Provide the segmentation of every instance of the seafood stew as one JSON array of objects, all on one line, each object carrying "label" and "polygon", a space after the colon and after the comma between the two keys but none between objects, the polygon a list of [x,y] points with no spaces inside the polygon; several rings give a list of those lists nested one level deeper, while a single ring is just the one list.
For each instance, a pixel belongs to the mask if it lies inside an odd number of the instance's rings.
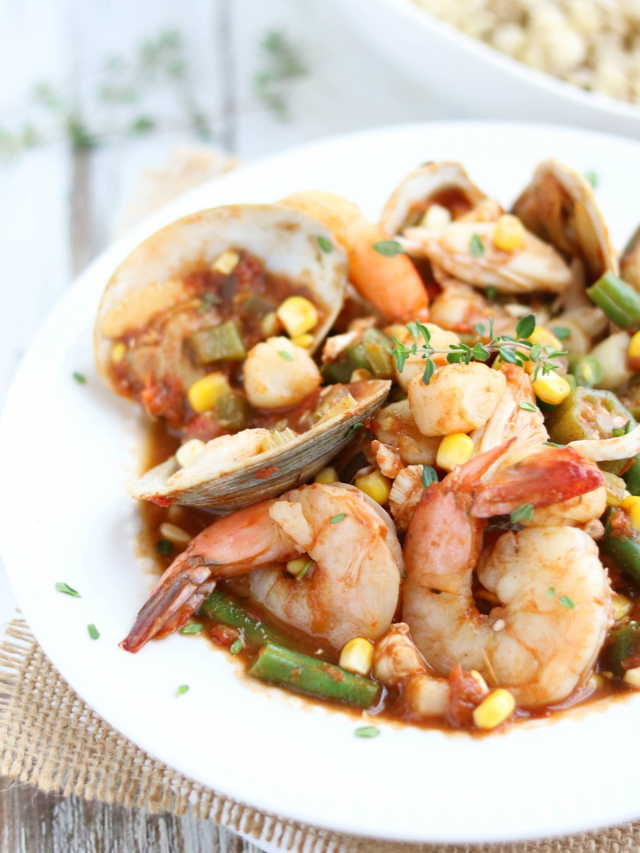
[{"label": "seafood stew", "polygon": [[[368,222],[354,204],[318,192],[298,193],[270,209],[302,215],[320,255],[340,254],[342,277],[331,300],[316,297],[312,282],[265,274],[267,259],[220,239],[207,272],[173,271],[164,281],[214,290],[220,302],[193,317],[209,315],[208,335],[225,337],[224,324],[234,322],[238,357],[199,362],[200,374],[183,379],[184,416],[175,421],[156,412],[150,426],[149,470],[129,491],[144,502],[143,523],[164,571],[121,646],[132,654],[174,632],[205,635],[245,663],[248,676],[324,701],[413,725],[486,733],[592,700],[640,689],[640,397],[640,294],[622,272],[592,190],[583,178],[554,160],[541,165],[510,213],[472,184],[461,165],[435,162],[412,173],[390,197],[379,225]],[[189,408],[191,388],[219,371],[228,382],[202,412],[210,431],[197,434]],[[256,292],[257,275],[280,327],[272,335],[233,312]],[[311,304],[323,329],[304,342],[283,320],[281,306],[294,297],[294,317],[307,316]],[[255,271],[246,289],[227,272],[219,282],[214,269],[229,253]],[[243,420],[224,419],[225,408],[234,397],[248,401],[252,413]],[[193,340],[183,335],[178,351],[193,359]],[[181,302],[174,298],[164,308],[170,315]],[[113,366],[106,378],[117,386]]]}]

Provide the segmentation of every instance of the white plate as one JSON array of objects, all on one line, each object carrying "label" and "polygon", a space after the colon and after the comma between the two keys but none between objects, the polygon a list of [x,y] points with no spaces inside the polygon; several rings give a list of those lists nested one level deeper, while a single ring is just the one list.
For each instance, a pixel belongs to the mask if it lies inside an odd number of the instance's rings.
[{"label": "white plate", "polygon": [[[552,154],[581,170],[594,169],[600,176],[599,198],[618,246],[636,226],[640,195],[640,146],[631,142],[579,131],[514,124],[460,123],[384,129],[326,141],[268,159],[221,178],[174,202],[99,258],[75,284],[39,334],[22,365],[10,395],[0,430],[0,538],[7,571],[29,624],[52,661],[83,698],[110,723],[145,750],[193,779],[262,809],[322,827],[394,839],[439,842],[479,842],[545,836],[601,826],[640,816],[640,777],[633,762],[615,746],[635,737],[640,719],[640,698],[611,704],[605,711],[530,728],[516,727],[505,734],[483,739],[384,725],[376,740],[356,739],[354,719],[339,712],[305,706],[295,697],[240,680],[231,661],[198,638],[174,636],[131,656],[117,648],[150,588],[132,544],[138,525],[135,505],[126,497],[123,483],[132,464],[133,407],[107,392],[93,368],[92,325],[100,294],[115,265],[147,234],[185,213],[227,202],[265,202],[311,186],[339,193],[359,202],[375,217],[395,183],[411,168],[427,159],[460,159],[480,186],[508,204],[525,184],[537,162]],[[54,591],[59,580],[81,591],[81,600]],[[88,637],[87,623],[95,623],[102,635],[97,642]],[[86,386],[73,381],[73,370],[87,375]],[[179,684],[190,684],[190,692],[176,699]]]},{"label": "white plate", "polygon": [[628,135],[637,139],[640,134],[640,107],[597,93],[587,91],[515,60],[484,43],[468,36],[430,14],[410,0],[334,0],[335,6],[350,18],[355,28],[382,52],[426,87],[440,96],[464,108],[469,115],[478,117],[559,122]]}]

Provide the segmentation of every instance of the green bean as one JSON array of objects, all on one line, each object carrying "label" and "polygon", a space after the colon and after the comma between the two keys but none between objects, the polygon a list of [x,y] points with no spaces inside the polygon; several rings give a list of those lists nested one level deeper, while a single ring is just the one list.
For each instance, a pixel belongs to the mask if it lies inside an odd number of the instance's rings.
[{"label": "green bean", "polygon": [[607,317],[621,329],[634,329],[640,327],[640,295],[632,288],[612,273],[608,271],[586,291],[591,299],[603,312]]},{"label": "green bean", "polygon": [[621,628],[612,630],[608,637],[604,655],[605,664],[617,677],[622,677],[624,673],[623,661],[636,655],[640,649],[640,622],[632,622]]},{"label": "green bean", "polygon": [[213,327],[199,330],[190,336],[189,341],[196,356],[201,364],[208,364],[222,360],[233,360],[238,361],[246,359],[246,350],[235,322],[231,320]]},{"label": "green bean", "polygon": [[624,510],[611,507],[607,513],[604,536],[598,543],[601,549],[615,560],[619,568],[632,578],[636,583],[640,584],[640,535],[634,531]]},{"label": "green bean", "polygon": [[349,382],[353,370],[349,364],[342,361],[334,361],[323,365],[320,372],[326,384],[345,384]]},{"label": "green bean", "polygon": [[640,495],[640,454],[634,458],[633,463],[623,475],[626,487],[630,494],[636,496]]},{"label": "green bean", "polygon": [[346,349],[346,353],[352,373],[355,369],[369,369],[369,364],[364,344],[360,343]]},{"label": "green bean", "polygon": [[269,643],[260,650],[248,672],[252,676],[264,681],[287,687],[295,691],[325,699],[331,699],[368,709],[379,697],[381,689],[380,685],[371,679],[351,673],[340,667],[294,651],[275,644]]},{"label": "green bean", "polygon": [[288,642],[282,632],[249,615],[243,606],[234,599],[217,589],[216,588],[200,607],[198,613],[221,623],[241,629],[248,641],[256,645],[264,645],[270,642]]},{"label": "green bean", "polygon": [[592,388],[599,382],[602,376],[602,369],[600,364],[594,357],[583,355],[569,354],[569,374],[575,377],[576,384],[583,387]]}]

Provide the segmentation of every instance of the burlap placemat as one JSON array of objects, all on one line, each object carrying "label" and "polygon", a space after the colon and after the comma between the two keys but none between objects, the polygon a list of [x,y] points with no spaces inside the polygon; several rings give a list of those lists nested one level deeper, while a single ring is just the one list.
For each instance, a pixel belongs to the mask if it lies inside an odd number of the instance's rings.
[{"label": "burlap placemat", "polygon": [[191,809],[196,817],[212,820],[255,839],[256,843],[274,844],[291,853],[461,853],[559,853],[570,850],[574,853],[617,853],[640,850],[640,825],[628,824],[608,830],[549,841],[479,846],[450,846],[401,844],[351,837],[321,830],[267,814],[228,798],[192,781],[146,754],[116,731],[81,700],[48,660],[23,619],[14,619],[0,640],[0,774],[37,787],[43,791],[144,808],[152,812],[167,811],[180,815]]}]

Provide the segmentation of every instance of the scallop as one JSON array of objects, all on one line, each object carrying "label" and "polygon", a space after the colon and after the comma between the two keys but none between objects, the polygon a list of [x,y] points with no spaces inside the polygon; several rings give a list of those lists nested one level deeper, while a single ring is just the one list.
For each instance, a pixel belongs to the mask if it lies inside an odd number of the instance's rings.
[{"label": "scallop", "polygon": [[605,273],[609,271],[617,274],[617,262],[608,231],[591,185],[583,176],[556,160],[550,159],[538,165],[532,180],[514,204],[513,211],[530,231],[553,246],[566,256],[579,258],[584,262],[587,284],[592,284]]},{"label": "scallop", "polygon": [[[189,300],[190,296],[184,281],[185,277],[211,268],[212,264],[235,251],[246,251],[260,260],[268,273],[305,287],[318,307],[322,309],[322,319],[312,331],[313,341],[308,348],[311,353],[320,345],[341,309],[347,277],[347,261],[345,253],[335,242],[332,235],[323,224],[302,212],[273,205],[231,205],[202,211],[182,218],[155,233],[135,249],[119,266],[108,283],[100,304],[95,325],[95,354],[98,367],[108,385],[116,391],[108,371],[114,341],[131,329],[143,328],[159,313],[168,312]],[[199,377],[188,364],[181,364],[179,368],[187,374],[185,385]],[[162,372],[162,365],[151,365]]]},{"label": "scallop", "polygon": [[[210,507],[220,511],[231,511],[280,494],[309,480],[329,462],[352,438],[385,401],[392,383],[384,380],[367,380],[341,386],[345,392],[311,428],[299,435],[288,429],[274,434],[265,429],[253,429],[214,439],[204,446],[188,465],[181,467],[175,455],[154,468],[128,487],[132,497],[151,501],[162,506],[178,503],[185,505]],[[329,395],[337,386],[329,386],[320,393]]]},{"label": "scallop", "polygon": [[380,224],[392,237],[402,234],[406,227],[418,225],[429,208],[437,205],[446,217],[447,212],[451,219],[455,219],[471,210],[487,198],[485,194],[472,183],[463,167],[459,163],[447,162],[429,162],[413,171],[403,179],[386,203],[381,216]]}]

